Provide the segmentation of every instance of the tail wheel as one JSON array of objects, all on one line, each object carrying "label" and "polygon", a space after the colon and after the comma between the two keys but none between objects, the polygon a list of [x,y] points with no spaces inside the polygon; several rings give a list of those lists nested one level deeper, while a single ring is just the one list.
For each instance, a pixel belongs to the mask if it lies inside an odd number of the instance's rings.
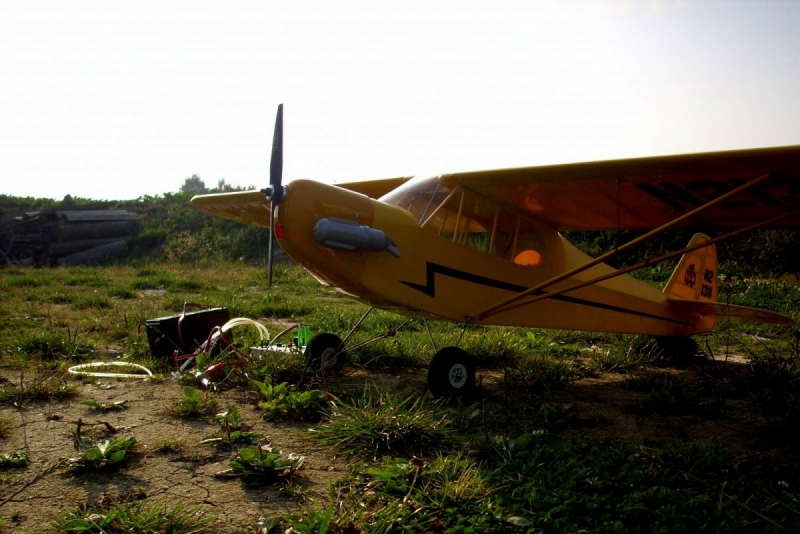
[{"label": "tail wheel", "polygon": [[434,355],[428,370],[428,386],[433,395],[438,398],[454,396],[469,396],[474,392],[476,380],[476,371],[473,357],[465,351],[457,347],[444,347]]},{"label": "tail wheel", "polygon": [[311,367],[318,370],[334,371],[338,371],[342,369],[346,362],[346,356],[342,340],[336,335],[329,333],[323,333],[315,336],[310,340],[305,349],[305,353],[306,360]]},{"label": "tail wheel", "polygon": [[689,364],[695,361],[698,356],[703,356],[702,351],[694,339],[687,337],[653,336],[640,337],[638,335],[631,344],[629,350],[629,354],[643,357],[656,362],[668,362],[671,364]]}]

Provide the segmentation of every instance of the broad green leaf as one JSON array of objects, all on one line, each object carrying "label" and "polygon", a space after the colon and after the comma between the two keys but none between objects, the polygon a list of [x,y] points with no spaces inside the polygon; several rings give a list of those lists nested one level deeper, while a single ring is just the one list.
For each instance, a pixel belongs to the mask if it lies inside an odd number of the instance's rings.
[{"label": "broad green leaf", "polygon": [[507,522],[513,525],[518,526],[524,527],[533,525],[533,521],[525,517],[521,516],[512,516],[507,519]]},{"label": "broad green leaf", "polygon": [[272,398],[277,397],[283,393],[287,388],[288,386],[288,382],[284,382],[272,388]]},{"label": "broad green leaf", "polygon": [[97,462],[101,460],[103,456],[102,452],[98,448],[94,447],[85,451],[81,457],[82,460],[89,462]]},{"label": "broad green leaf", "polygon": [[126,454],[126,450],[120,450],[115,452],[109,456],[109,463],[114,464],[121,462],[125,458]]},{"label": "broad green leaf", "polygon": [[61,530],[78,532],[87,531],[91,530],[92,526],[91,523],[84,519],[80,518],[76,518],[68,521],[63,525],[61,526]]}]

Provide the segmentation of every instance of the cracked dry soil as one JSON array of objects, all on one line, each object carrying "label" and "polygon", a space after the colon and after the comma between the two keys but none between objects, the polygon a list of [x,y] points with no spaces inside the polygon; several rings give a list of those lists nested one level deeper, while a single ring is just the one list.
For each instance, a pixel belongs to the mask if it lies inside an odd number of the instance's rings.
[{"label": "cracked dry soil", "polygon": [[[29,467],[3,470],[0,480],[0,516],[7,520],[3,532],[52,531],[51,520],[55,513],[74,510],[83,503],[93,504],[106,499],[162,499],[169,508],[179,503],[200,508],[201,514],[218,516],[210,530],[217,532],[237,532],[263,518],[299,512],[301,502],[284,491],[286,482],[260,486],[248,486],[237,478],[220,478],[213,475],[227,469],[231,452],[200,441],[221,430],[213,418],[199,419],[180,418],[166,411],[183,393],[183,386],[171,380],[157,381],[99,379],[92,383],[78,383],[78,395],[65,401],[31,402],[18,406],[0,406],[0,418],[9,421],[5,438],[0,441],[3,451],[26,451],[30,457]],[[307,501],[327,499],[330,482],[345,474],[346,464],[303,437],[307,425],[265,422],[242,390],[218,391],[218,412],[236,404],[250,430],[266,437],[275,449],[286,455],[296,453],[305,457],[305,463],[290,482],[299,486],[301,498]],[[136,450],[121,468],[108,471],[75,472],[62,460],[78,456],[72,441],[78,420],[82,421],[83,434],[95,437],[136,437]],[[111,403],[126,400],[127,410],[100,413],[81,403],[84,399]],[[157,444],[180,441],[180,450],[165,453]]]},{"label": "cracked dry soil", "polygon": [[[31,456],[29,467],[0,471],[0,516],[7,522],[0,532],[51,532],[50,519],[61,510],[73,510],[83,503],[93,504],[108,499],[135,499],[162,500],[170,508],[180,502],[217,518],[208,530],[223,533],[245,531],[260,519],[301,512],[312,501],[325,505],[329,497],[330,483],[347,474],[347,462],[306,439],[304,432],[310,425],[292,422],[265,422],[244,389],[219,390],[217,413],[233,405],[238,406],[244,423],[255,433],[265,436],[278,452],[302,454],[306,461],[290,481],[298,491],[284,491],[287,483],[248,487],[238,479],[214,477],[228,468],[231,453],[200,441],[221,431],[212,417],[200,419],[179,418],[167,411],[183,394],[183,385],[171,380],[151,381],[99,379],[92,383],[73,382],[78,388],[76,396],[66,400],[0,406],[0,420],[9,420],[4,439],[0,439],[0,452],[25,451]],[[548,396],[548,403],[570,408],[565,411],[570,426],[597,438],[614,437],[637,442],[647,438],[656,438],[724,444],[743,451],[759,451],[763,445],[759,431],[764,425],[763,414],[753,405],[751,397],[733,392],[723,395],[726,410],[720,415],[646,413],[628,408],[647,401],[648,394],[620,387],[627,375],[610,372],[573,381],[568,388],[554,390]],[[113,437],[136,437],[136,453],[119,470],[73,473],[62,460],[78,456],[73,446],[73,431],[79,419],[98,439],[110,424],[115,430]],[[649,371],[665,379],[672,377],[690,383],[713,380],[724,383],[749,376],[744,365],[725,361],[703,361],[684,369],[662,369]],[[422,374],[410,369],[397,374],[353,372],[337,380],[338,386],[359,387],[379,383],[387,388],[398,383],[422,385]],[[481,372],[482,393],[498,402],[514,392],[504,390],[502,372]],[[126,400],[127,410],[99,413],[80,403],[85,400],[110,403]],[[178,452],[163,452],[159,444],[168,441],[181,443]],[[0,369],[0,380],[16,380],[20,377],[7,369]]]}]

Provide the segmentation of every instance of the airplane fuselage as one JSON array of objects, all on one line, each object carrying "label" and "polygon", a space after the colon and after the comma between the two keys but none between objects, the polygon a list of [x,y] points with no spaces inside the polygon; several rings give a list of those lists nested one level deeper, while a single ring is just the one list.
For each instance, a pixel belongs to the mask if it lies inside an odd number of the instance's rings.
[{"label": "airplane fuselage", "polygon": [[[403,309],[453,321],[483,324],[672,336],[685,336],[709,330],[695,318],[682,317],[671,309],[668,297],[656,288],[625,275],[514,309],[481,317],[481,311],[569,270],[585,264],[592,259],[567,242],[556,230],[529,220],[525,223],[537,233],[535,260],[524,264],[498,252],[496,243],[484,246],[490,253],[465,245],[472,234],[453,232],[436,231],[429,222],[424,225],[408,210],[338,187],[306,180],[289,183],[287,196],[278,208],[276,234],[283,249],[317,279],[378,308]],[[357,245],[341,246],[315,238],[315,227],[321,220],[341,222],[381,232],[399,249],[399,257],[387,250],[368,250]],[[612,272],[612,267],[600,264],[548,288],[552,292]],[[493,231],[491,241],[500,240]]]}]

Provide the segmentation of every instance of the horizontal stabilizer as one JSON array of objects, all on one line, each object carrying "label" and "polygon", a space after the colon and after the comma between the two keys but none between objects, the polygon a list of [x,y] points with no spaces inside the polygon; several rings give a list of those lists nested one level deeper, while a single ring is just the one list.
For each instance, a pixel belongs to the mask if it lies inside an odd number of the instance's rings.
[{"label": "horizontal stabilizer", "polygon": [[786,324],[794,322],[792,318],[783,314],[762,309],[717,302],[691,300],[669,297],[670,305],[681,313],[699,318],[706,318],[725,319],[737,322],[745,322]]},{"label": "horizontal stabilizer", "polygon": [[253,190],[248,191],[199,195],[192,198],[191,204],[197,208],[217,216],[225,218],[242,223],[266,228],[270,228],[270,210],[269,201],[262,191]]}]

